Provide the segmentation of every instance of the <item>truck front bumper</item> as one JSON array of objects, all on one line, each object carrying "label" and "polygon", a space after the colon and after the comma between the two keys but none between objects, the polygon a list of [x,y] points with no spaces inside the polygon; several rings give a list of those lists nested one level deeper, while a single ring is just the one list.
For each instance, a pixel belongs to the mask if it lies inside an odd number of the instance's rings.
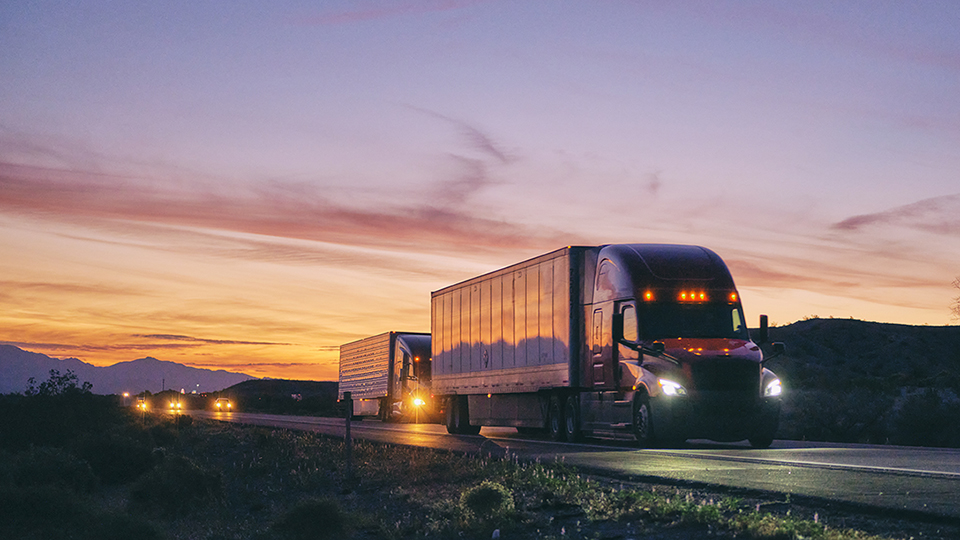
[{"label": "truck front bumper", "polygon": [[654,433],[658,439],[678,441],[697,438],[701,438],[724,442],[738,441],[763,434],[771,435],[776,431],[779,421],[781,402],[779,397],[763,398],[720,392],[681,396],[662,396],[651,400],[651,409]]}]

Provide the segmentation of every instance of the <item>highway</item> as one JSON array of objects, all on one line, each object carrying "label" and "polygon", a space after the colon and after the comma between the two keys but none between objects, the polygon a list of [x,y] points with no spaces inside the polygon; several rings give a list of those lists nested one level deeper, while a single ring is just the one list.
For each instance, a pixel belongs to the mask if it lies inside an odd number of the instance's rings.
[{"label": "highway", "polygon": [[[683,449],[638,449],[630,442],[611,439],[588,439],[583,443],[559,443],[519,434],[512,428],[483,428],[477,436],[449,435],[443,426],[434,424],[388,424],[367,420],[351,422],[351,436],[372,441],[503,456],[509,454],[524,460],[547,460],[560,459],[589,473],[630,480],[678,482],[758,490],[877,508],[960,519],[960,450],[888,446],[778,441],[769,449],[752,449],[746,444],[721,444],[693,440]],[[345,436],[343,419],[230,412],[187,411],[191,416],[274,427],[313,431],[339,437]]]}]

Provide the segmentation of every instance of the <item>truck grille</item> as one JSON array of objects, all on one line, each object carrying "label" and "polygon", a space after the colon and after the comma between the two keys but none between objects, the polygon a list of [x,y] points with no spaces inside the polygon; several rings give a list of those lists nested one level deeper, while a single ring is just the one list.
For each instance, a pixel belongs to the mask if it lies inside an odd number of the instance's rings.
[{"label": "truck grille", "polygon": [[692,367],[692,375],[695,388],[699,391],[713,391],[740,392],[752,394],[759,392],[760,368],[756,362],[736,360],[717,359],[699,362]]}]

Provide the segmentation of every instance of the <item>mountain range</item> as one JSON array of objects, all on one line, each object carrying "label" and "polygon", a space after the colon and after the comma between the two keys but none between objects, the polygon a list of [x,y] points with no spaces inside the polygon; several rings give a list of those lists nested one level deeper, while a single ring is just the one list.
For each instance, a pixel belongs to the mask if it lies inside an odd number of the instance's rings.
[{"label": "mountain range", "polygon": [[78,383],[91,382],[93,393],[106,395],[127,393],[136,394],[146,390],[154,393],[167,389],[204,392],[217,391],[256,377],[241,373],[196,368],[148,357],[104,367],[93,366],[75,358],[62,359],[52,358],[43,354],[26,351],[11,345],[0,345],[0,394],[24,392],[29,384],[28,380],[32,377],[37,385],[49,378],[51,370],[57,370],[63,376],[69,369],[78,377]]}]

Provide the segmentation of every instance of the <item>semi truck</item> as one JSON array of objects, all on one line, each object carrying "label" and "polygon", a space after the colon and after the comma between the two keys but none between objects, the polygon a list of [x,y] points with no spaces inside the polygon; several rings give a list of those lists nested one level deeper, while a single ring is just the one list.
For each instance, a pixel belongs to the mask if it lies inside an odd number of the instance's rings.
[{"label": "semi truck", "polygon": [[756,337],[751,339],[737,290],[727,266],[715,252],[697,245],[618,244],[566,247],[431,293],[432,387],[449,433],[476,434],[482,426],[515,426],[521,431],[546,431],[554,440],[577,440],[589,433],[634,437],[642,446],[674,445],[695,437],[727,442],[747,439],[753,447],[769,447],[778,425],[783,385],[764,363],[784,351],[781,343],[772,344],[772,354],[765,358],[759,345],[767,340],[767,318],[761,315]]},{"label": "semi truck", "polygon": [[340,345],[338,399],[343,400],[346,392],[350,392],[353,406],[353,414],[355,418],[376,417],[386,422],[401,421],[416,422],[435,421],[435,408],[430,395],[431,373],[431,334],[392,331]]}]

